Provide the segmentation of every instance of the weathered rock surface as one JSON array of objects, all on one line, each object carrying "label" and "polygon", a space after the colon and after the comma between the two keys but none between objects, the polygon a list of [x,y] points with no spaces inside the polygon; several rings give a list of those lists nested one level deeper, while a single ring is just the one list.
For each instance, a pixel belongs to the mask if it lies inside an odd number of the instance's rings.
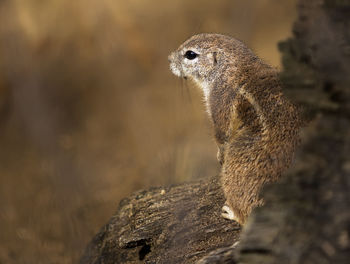
[{"label": "weathered rock surface", "polygon": [[146,191],[140,191],[120,202],[118,211],[104,228],[96,236],[87,249],[80,263],[193,263],[213,250],[231,245],[238,240],[240,228],[237,223],[223,219],[220,214],[224,199],[221,189],[218,182],[218,177],[213,179],[164,188],[156,188]]}]

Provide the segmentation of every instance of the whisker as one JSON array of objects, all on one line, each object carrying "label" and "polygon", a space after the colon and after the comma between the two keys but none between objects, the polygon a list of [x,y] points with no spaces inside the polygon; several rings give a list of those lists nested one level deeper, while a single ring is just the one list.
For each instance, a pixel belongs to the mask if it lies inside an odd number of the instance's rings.
[{"label": "whisker", "polygon": [[185,83],[184,81],[185,87],[187,98],[189,101],[190,105],[192,105],[192,100],[189,85],[188,87],[188,82],[186,80],[185,78]]}]

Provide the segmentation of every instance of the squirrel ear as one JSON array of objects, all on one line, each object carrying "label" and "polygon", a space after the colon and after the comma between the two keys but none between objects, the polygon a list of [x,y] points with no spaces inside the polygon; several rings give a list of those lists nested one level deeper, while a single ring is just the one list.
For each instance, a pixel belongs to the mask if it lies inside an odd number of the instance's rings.
[{"label": "squirrel ear", "polygon": [[217,52],[213,52],[213,64],[216,65],[217,63]]}]

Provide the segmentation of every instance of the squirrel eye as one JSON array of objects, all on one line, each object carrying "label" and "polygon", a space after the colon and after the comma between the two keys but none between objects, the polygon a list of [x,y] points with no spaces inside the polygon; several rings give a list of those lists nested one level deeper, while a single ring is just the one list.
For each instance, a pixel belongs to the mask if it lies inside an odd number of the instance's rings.
[{"label": "squirrel eye", "polygon": [[195,58],[199,55],[198,54],[191,50],[188,50],[184,55],[184,57],[190,60],[196,59]]}]

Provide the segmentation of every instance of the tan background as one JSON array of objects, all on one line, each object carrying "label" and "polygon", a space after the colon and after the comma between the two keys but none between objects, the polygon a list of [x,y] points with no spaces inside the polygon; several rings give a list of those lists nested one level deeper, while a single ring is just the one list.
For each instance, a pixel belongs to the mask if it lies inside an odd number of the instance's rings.
[{"label": "tan background", "polygon": [[236,36],[245,42],[272,65],[279,66],[279,55],[276,44],[290,35],[291,25],[295,15],[295,0],[282,1],[274,0],[204,0],[200,1],[128,0],[54,0],[50,1],[28,0],[4,0],[0,5],[0,263],[76,263],[85,245],[114,212],[120,199],[138,189],[159,185],[165,185],[217,174],[219,169],[216,159],[216,149],[200,94],[190,83],[186,83],[172,76],[168,68],[167,55],[192,34],[203,32],[216,32]]}]

